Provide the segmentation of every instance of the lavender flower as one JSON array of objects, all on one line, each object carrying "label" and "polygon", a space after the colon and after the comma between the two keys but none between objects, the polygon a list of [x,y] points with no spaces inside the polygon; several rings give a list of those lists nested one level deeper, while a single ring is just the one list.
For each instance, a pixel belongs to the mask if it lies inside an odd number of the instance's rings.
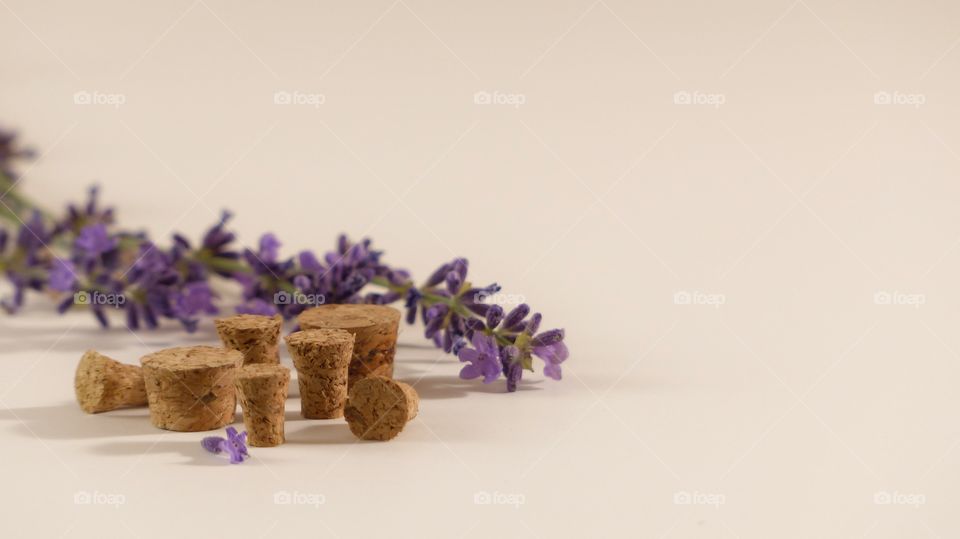
[{"label": "lavender flower", "polygon": [[47,284],[46,273],[52,254],[46,247],[51,240],[51,231],[45,224],[40,212],[34,211],[30,219],[20,225],[15,241],[10,245],[9,237],[5,231],[0,241],[0,268],[14,287],[13,297],[0,299],[0,305],[9,313],[14,313],[23,305],[25,293],[29,289],[42,291]]},{"label": "lavender flower", "polygon": [[88,198],[86,203],[82,205],[71,204],[67,205],[67,215],[56,224],[55,230],[57,234],[68,232],[73,233],[78,233],[87,226],[99,224],[110,225],[114,223],[114,209],[110,207],[101,208],[98,201],[99,193],[99,186],[91,186],[88,191]]},{"label": "lavender flower", "polygon": [[524,370],[533,370],[533,355],[540,358],[545,362],[544,371],[546,375],[557,380],[561,379],[561,364],[569,355],[565,344],[563,330],[553,330],[537,334],[543,316],[538,313],[531,314],[529,305],[521,304],[507,312],[499,305],[485,303],[487,299],[501,289],[496,283],[483,287],[475,287],[467,280],[468,262],[464,259],[458,258],[439,267],[420,288],[408,283],[402,287],[392,286],[404,291],[406,296],[407,320],[411,323],[418,311],[425,325],[425,336],[434,341],[437,346],[458,356],[462,362],[468,363],[461,371],[461,378],[474,378],[483,376],[485,383],[490,383],[502,373],[506,379],[508,392],[516,391]]},{"label": "lavender flower", "polygon": [[235,428],[231,426],[226,428],[227,438],[216,436],[206,437],[201,440],[202,447],[208,451],[217,454],[224,452],[229,453],[231,464],[237,464],[242,463],[249,455],[246,445],[247,431],[239,434]]},{"label": "lavender flower", "polygon": [[[202,317],[218,313],[217,298],[210,280],[215,276],[240,283],[244,297],[236,311],[290,317],[318,303],[370,303],[387,305],[403,301],[408,323],[421,319],[427,339],[462,361],[461,377],[490,383],[504,375],[508,392],[516,391],[525,371],[534,371],[534,356],[544,362],[544,375],[557,380],[562,378],[561,365],[569,356],[563,330],[538,331],[543,317],[524,303],[508,310],[487,301],[501,289],[496,283],[481,287],[470,283],[466,258],[456,258],[441,265],[418,287],[408,271],[387,265],[368,237],[354,243],[341,234],[332,250],[322,254],[306,251],[284,258],[278,236],[264,233],[255,249],[235,248],[236,235],[227,228],[232,216],[228,211],[194,243],[181,234],[174,234],[169,247],[161,246],[144,233],[116,229],[114,209],[100,205],[98,187],[90,188],[85,203],[68,205],[63,217],[47,217],[15,190],[13,162],[31,153],[19,148],[11,134],[0,130],[0,223],[9,222],[14,228],[0,228],[0,272],[13,286],[13,296],[0,300],[0,305],[11,313],[21,307],[29,289],[56,295],[59,313],[74,308],[75,299],[95,292],[125,299],[111,306],[125,313],[128,328],[156,328],[165,320],[175,320],[192,332]],[[108,326],[107,306],[95,303],[86,305],[101,325]]]},{"label": "lavender flower", "polygon": [[15,160],[32,158],[34,155],[34,151],[30,149],[20,147],[16,140],[16,132],[0,129],[0,173],[12,182],[15,176],[12,165]]},{"label": "lavender flower", "polygon": [[472,342],[474,348],[462,348],[458,355],[461,362],[468,362],[460,371],[460,377],[464,379],[472,379],[482,376],[484,383],[491,383],[501,375],[502,365],[500,357],[500,352],[493,338],[479,333],[475,333]]}]

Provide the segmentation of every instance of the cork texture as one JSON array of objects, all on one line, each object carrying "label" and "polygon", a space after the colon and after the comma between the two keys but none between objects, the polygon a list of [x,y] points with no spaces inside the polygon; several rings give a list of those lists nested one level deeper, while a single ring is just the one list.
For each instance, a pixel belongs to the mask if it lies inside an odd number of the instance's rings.
[{"label": "cork texture", "polygon": [[262,447],[273,447],[285,442],[284,423],[284,413],[290,377],[290,370],[282,365],[252,364],[241,367],[237,372],[236,380],[237,399],[243,412],[243,419],[248,435],[247,441],[251,446]]},{"label": "cork texture", "polygon": [[296,332],[286,337],[287,347],[297,371],[301,402],[301,413],[305,418],[316,419],[325,419],[341,417],[347,396],[348,372],[354,346],[354,336],[349,332],[337,329],[315,329]]},{"label": "cork texture", "polygon": [[92,350],[88,350],[82,357],[76,369],[74,383],[76,398],[81,408],[88,413],[99,413],[126,407],[143,406],[147,404],[146,390],[142,370],[140,366],[124,364]]},{"label": "cork texture", "polygon": [[279,356],[278,351],[282,318],[279,314],[272,317],[259,315],[245,314],[215,319],[215,327],[224,347],[240,351],[244,356],[243,365],[254,364],[279,364]]},{"label": "cork texture", "polygon": [[300,314],[297,319],[302,329],[319,329],[323,328],[342,329],[356,336],[349,371],[349,384],[368,376],[393,376],[393,365],[401,313],[396,309],[387,306],[366,304],[332,304],[311,308]]},{"label": "cork texture", "polygon": [[353,434],[361,439],[384,441],[392,439],[402,431],[406,423],[417,416],[419,405],[419,397],[414,388],[407,384],[384,377],[375,376],[359,380],[350,388],[348,404],[345,408],[344,416]]},{"label": "cork texture", "polygon": [[233,422],[236,406],[235,374],[244,356],[239,351],[207,346],[192,346],[166,349],[144,356],[141,361],[152,423],[159,428],[176,431],[202,431],[220,428]]}]

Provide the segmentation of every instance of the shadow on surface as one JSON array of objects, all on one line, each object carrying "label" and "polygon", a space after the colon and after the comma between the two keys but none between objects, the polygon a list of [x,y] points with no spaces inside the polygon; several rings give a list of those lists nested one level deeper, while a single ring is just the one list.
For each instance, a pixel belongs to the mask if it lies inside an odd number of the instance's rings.
[{"label": "shadow on surface", "polygon": [[138,353],[147,353],[171,347],[204,344],[216,346],[220,344],[217,336],[208,332],[199,332],[191,334],[175,327],[165,327],[154,330],[143,330],[132,334],[124,327],[113,327],[109,329],[102,329],[98,327],[82,327],[78,325],[72,328],[24,327],[14,329],[15,338],[6,338],[2,341],[4,353],[29,352],[34,354],[38,350],[46,350],[53,347],[60,352],[74,351],[79,355],[90,349],[95,349],[122,362],[137,364],[139,357],[126,357],[132,347],[141,349]]},{"label": "shadow on surface", "polygon": [[[399,378],[399,380],[412,385],[422,399],[443,399],[460,398],[475,394],[497,394],[506,393],[506,387],[505,380],[501,378],[490,384],[483,384],[481,380],[463,380],[456,376],[425,376],[421,378],[408,376]],[[539,385],[541,381],[535,380],[521,383],[517,392],[530,391],[538,391],[542,389]]]},{"label": "shadow on surface", "polygon": [[0,409],[0,419],[5,427],[9,427],[27,437],[38,437],[42,439],[61,439],[94,438],[128,435],[143,435],[161,432],[150,423],[147,407],[119,410],[97,414],[85,414],[74,401],[52,406],[47,406]]},{"label": "shadow on surface", "polygon": [[[94,453],[106,456],[132,456],[137,457],[147,454],[172,453],[181,455],[189,459],[183,465],[204,466],[230,466],[229,457],[223,454],[214,454],[206,451],[197,440],[191,441],[160,440],[153,441],[118,441],[98,445],[90,450]],[[216,431],[211,431],[211,435],[215,435]],[[255,462],[255,459],[249,459],[249,462]]]},{"label": "shadow on surface", "polygon": [[350,444],[360,442],[351,432],[346,423],[341,419],[335,420],[317,420],[313,423],[295,432],[286,431],[286,443],[291,444]]}]

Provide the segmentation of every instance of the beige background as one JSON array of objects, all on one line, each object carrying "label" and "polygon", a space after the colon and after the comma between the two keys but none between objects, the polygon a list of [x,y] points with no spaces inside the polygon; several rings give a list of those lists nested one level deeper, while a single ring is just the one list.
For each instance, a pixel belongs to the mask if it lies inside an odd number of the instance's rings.
[{"label": "beige background", "polygon": [[[292,399],[287,446],[261,451],[244,466],[230,467],[198,450],[201,434],[161,433],[148,425],[144,410],[85,417],[71,401],[72,370],[82,350],[91,346],[131,362],[152,349],[183,342],[212,342],[211,324],[187,339],[174,326],[156,333],[100,332],[84,314],[55,318],[42,300],[17,319],[0,318],[0,438],[4,536],[81,537],[258,536],[609,537],[955,537],[960,434],[957,421],[960,332],[959,182],[960,6],[949,2],[786,1],[344,2],[1,2],[0,113],[44,154],[24,172],[23,189],[57,208],[97,180],[125,223],[164,238],[172,228],[197,236],[223,206],[236,211],[235,227],[249,244],[265,229],[278,233],[289,251],[328,248],[339,231],[373,236],[390,261],[421,276],[458,253],[470,257],[475,281],[497,281],[544,313],[546,327],[566,326],[572,353],[561,384],[531,374],[519,393],[457,380],[457,361],[425,346],[418,327],[404,330],[398,377],[418,384],[423,414],[390,444],[355,444],[342,422],[299,422]],[[277,492],[297,493],[322,505],[274,504]],[[76,493],[124,504],[75,504]],[[95,101],[124,101],[120,106],[75,103],[77,91]],[[316,105],[274,103],[277,91]]]}]

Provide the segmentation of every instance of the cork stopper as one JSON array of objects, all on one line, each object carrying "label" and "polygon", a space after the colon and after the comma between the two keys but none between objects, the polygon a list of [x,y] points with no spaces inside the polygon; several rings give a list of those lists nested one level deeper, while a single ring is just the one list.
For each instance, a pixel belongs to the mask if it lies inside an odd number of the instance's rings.
[{"label": "cork stopper", "polygon": [[88,350],[83,355],[77,367],[74,380],[75,394],[80,407],[87,413],[99,413],[125,407],[142,406],[148,404],[142,371],[139,366],[124,364],[92,350]]},{"label": "cork stopper", "polygon": [[325,419],[341,417],[347,396],[348,369],[354,344],[354,336],[346,331],[335,329],[315,329],[296,332],[286,336],[287,346],[298,374],[301,402],[301,413],[305,418],[316,419]]},{"label": "cork stopper", "polygon": [[243,411],[243,419],[248,435],[247,441],[251,446],[262,447],[272,447],[284,443],[284,413],[290,377],[290,370],[282,365],[252,364],[241,367],[238,371],[236,377],[237,398]]},{"label": "cork stopper", "polygon": [[364,440],[374,440],[385,441],[396,437],[403,429],[407,422],[415,418],[418,412],[419,397],[414,388],[407,384],[384,377],[374,377],[361,379],[350,388],[348,404],[345,409],[344,416],[353,434]]},{"label": "cork stopper", "polygon": [[349,381],[351,385],[356,381],[367,376],[381,376],[392,377],[397,337],[401,315],[400,311],[388,306],[365,304],[328,304],[306,310],[297,317],[298,322],[303,329],[316,329],[329,328],[346,330],[355,336],[355,342],[349,369]]},{"label": "cork stopper", "polygon": [[193,432],[217,429],[233,422],[236,406],[235,375],[244,355],[239,351],[207,346],[191,346],[166,349],[144,356],[141,360],[149,405],[151,421],[156,427],[168,430]]},{"label": "cork stopper", "polygon": [[219,336],[225,348],[237,350],[244,354],[243,365],[264,363],[269,364],[279,364],[278,352],[280,332],[282,324],[282,318],[279,314],[272,317],[252,314],[240,314],[234,316],[216,319],[214,323]]}]

